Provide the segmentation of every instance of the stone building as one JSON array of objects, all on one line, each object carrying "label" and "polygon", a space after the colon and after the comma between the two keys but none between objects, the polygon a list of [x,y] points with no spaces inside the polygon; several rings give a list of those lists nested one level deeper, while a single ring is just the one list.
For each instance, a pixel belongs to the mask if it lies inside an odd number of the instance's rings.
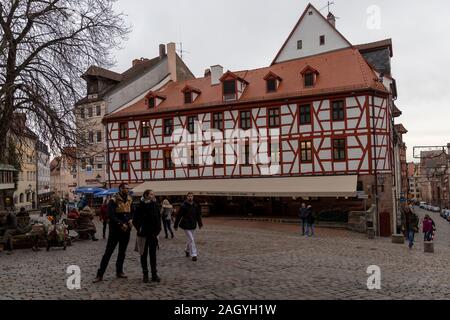
[{"label": "stone building", "polygon": [[159,56],[151,59],[142,58],[133,60],[130,68],[121,74],[95,66],[90,67],[81,77],[86,81],[87,95],[76,104],[75,108],[77,129],[80,133],[77,146],[77,186],[105,187],[107,180],[106,169],[107,163],[106,144],[108,137],[102,122],[103,117],[131,104],[140,99],[150,90],[157,90],[170,81],[190,79],[195,77],[177,54],[174,42],[166,46],[162,44],[159,47]]}]

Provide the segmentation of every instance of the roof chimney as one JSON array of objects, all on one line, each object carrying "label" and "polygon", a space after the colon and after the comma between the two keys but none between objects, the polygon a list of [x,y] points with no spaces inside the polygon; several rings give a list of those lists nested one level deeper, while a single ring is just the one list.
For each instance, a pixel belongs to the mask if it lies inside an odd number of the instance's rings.
[{"label": "roof chimney", "polygon": [[176,46],[174,42],[167,43],[168,68],[168,70],[170,74],[171,78],[172,81],[177,82],[177,61]]},{"label": "roof chimney", "polygon": [[336,18],[330,11],[327,17],[328,22],[335,28],[336,26]]},{"label": "roof chimney", "polygon": [[216,66],[211,66],[210,71],[211,69],[211,85],[216,85],[220,83],[220,79],[223,75],[223,67],[220,65],[214,65]]},{"label": "roof chimney", "polygon": [[159,47],[159,57],[161,61],[166,55],[166,46],[164,44],[160,44]]},{"label": "roof chimney", "polygon": [[211,75],[211,71],[208,67],[208,69],[206,69],[204,73],[204,77],[212,76]]}]

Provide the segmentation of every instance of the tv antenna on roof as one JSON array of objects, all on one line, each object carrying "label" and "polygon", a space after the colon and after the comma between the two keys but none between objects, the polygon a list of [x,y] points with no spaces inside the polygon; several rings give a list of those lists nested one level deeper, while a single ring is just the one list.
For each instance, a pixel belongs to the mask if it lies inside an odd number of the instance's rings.
[{"label": "tv antenna on roof", "polygon": [[335,4],[334,1],[327,1],[327,5],[326,5],[321,9],[318,11],[322,11],[326,8],[328,8],[328,13],[330,13],[330,6]]},{"label": "tv antenna on roof", "polygon": [[181,42],[177,43],[179,44],[180,49],[176,50],[180,55],[180,57],[183,61],[183,57],[184,53],[190,53],[189,51],[183,50],[183,43]]},{"label": "tv antenna on roof", "polygon": [[331,13],[330,8],[331,6],[335,4],[335,2],[333,1],[327,1],[327,5],[326,5],[318,11],[320,11],[320,12],[327,8],[328,8],[328,15],[332,14],[335,18],[335,19],[339,19],[340,18],[335,16]]}]

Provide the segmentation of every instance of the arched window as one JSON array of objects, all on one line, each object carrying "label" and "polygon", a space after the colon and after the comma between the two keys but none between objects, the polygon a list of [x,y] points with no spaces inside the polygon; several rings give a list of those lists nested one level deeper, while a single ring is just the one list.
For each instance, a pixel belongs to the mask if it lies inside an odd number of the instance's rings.
[{"label": "arched window", "polygon": [[31,202],[31,193],[27,193],[26,198],[26,202]]},{"label": "arched window", "polygon": [[19,202],[22,203],[24,202],[24,195],[22,192],[19,197]]}]

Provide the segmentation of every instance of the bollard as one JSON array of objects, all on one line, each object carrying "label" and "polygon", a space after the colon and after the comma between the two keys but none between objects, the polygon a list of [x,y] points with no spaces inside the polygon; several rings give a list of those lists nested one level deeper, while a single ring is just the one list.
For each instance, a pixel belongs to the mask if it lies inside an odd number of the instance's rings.
[{"label": "bollard", "polygon": [[403,234],[393,234],[392,237],[392,243],[397,244],[404,244],[405,242],[405,238]]},{"label": "bollard", "polygon": [[426,241],[425,243],[424,241],[424,252],[427,253],[434,253],[434,244],[435,243],[431,242]]},{"label": "bollard", "polygon": [[367,232],[368,238],[369,239],[375,239],[375,230],[372,228],[368,228]]}]

